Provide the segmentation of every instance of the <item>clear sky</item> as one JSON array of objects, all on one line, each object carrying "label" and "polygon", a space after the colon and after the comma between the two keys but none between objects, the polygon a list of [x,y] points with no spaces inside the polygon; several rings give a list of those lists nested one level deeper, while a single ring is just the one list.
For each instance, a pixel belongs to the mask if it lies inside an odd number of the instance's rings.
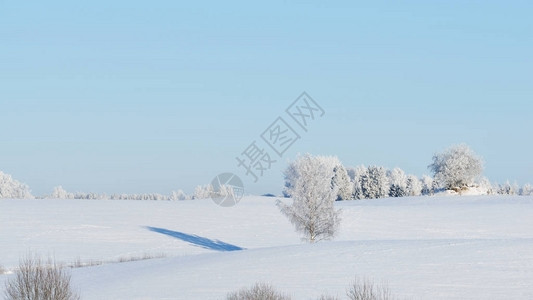
[{"label": "clear sky", "polygon": [[[362,164],[401,168],[416,175],[426,174],[433,154],[453,144],[466,143],[485,160],[485,175],[492,181],[533,182],[533,17],[533,1],[267,1],[263,3],[216,1],[0,1],[0,169],[29,185],[37,196],[49,193],[59,184],[69,191],[133,193],[168,192],[180,189],[190,193],[196,185],[210,182],[219,172],[234,172],[244,180],[248,194],[280,193],[287,161],[302,153],[337,155],[347,167]],[[304,90],[324,108],[326,114],[311,123],[308,130],[255,184],[235,160],[270,125]]]}]

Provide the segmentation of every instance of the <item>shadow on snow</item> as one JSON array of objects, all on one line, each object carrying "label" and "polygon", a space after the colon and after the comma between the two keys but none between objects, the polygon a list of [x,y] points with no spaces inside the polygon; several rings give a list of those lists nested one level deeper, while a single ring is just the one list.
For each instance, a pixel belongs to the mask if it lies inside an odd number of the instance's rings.
[{"label": "shadow on snow", "polygon": [[145,228],[151,231],[170,236],[181,240],[189,243],[195,246],[201,247],[207,249],[219,251],[231,251],[242,250],[246,249],[235,245],[230,244],[217,240],[213,240],[203,237],[196,235],[192,235],[176,231],[169,230],[167,229],[147,226]]}]

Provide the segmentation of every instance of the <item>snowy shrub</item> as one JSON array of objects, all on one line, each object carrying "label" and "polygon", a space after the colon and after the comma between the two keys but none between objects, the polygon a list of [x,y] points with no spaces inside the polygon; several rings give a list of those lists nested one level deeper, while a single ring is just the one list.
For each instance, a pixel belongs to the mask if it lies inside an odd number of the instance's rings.
[{"label": "snowy shrub", "polygon": [[28,300],[71,300],[81,298],[72,289],[70,280],[70,276],[65,270],[50,259],[46,263],[37,257],[28,256],[21,261],[20,265],[15,277],[8,280],[5,285],[5,298],[9,300],[19,300],[23,299]]},{"label": "snowy shrub", "polygon": [[278,200],[277,204],[283,214],[287,216],[298,232],[303,234],[303,240],[313,243],[325,239],[329,239],[334,236],[338,228],[340,221],[340,210],[334,209],[334,202],[338,194],[338,187],[332,186],[333,169],[329,163],[327,158],[308,154],[298,157],[295,161],[291,162],[286,171],[286,176],[290,174],[290,188],[287,189],[288,194],[292,196],[292,205],[287,205]]},{"label": "snowy shrub", "polygon": [[347,291],[347,295],[350,300],[386,300],[393,299],[390,291],[387,286],[383,285],[376,285],[368,279],[360,279],[356,277],[351,285]]},{"label": "snowy shrub", "polygon": [[399,168],[394,168],[394,169],[387,171],[387,175],[390,186],[388,195],[391,197],[403,197],[408,194],[407,189],[407,178],[403,170]]},{"label": "snowy shrub", "polygon": [[364,198],[368,199],[383,198],[389,196],[389,185],[387,177],[385,167],[370,166],[362,176],[361,179],[361,188]]},{"label": "snowy shrub", "polygon": [[530,184],[525,184],[520,190],[519,194],[523,196],[528,196],[533,195],[533,186]]},{"label": "snowy shrub", "polygon": [[508,181],[507,180],[505,184],[499,184],[498,188],[497,193],[503,195],[513,195],[517,194],[518,190],[518,186],[516,183],[512,184]]},{"label": "snowy shrub", "polygon": [[244,288],[236,292],[233,292],[227,295],[227,300],[289,300],[290,297],[279,292],[274,289],[271,285],[262,283],[256,283],[253,287],[249,288]]},{"label": "snowy shrub", "polygon": [[0,171],[0,198],[24,199],[35,198],[31,194],[29,187],[25,184],[19,182],[19,181],[15,180],[8,174],[6,174]]},{"label": "snowy shrub", "polygon": [[435,181],[439,184],[440,187],[450,190],[460,191],[460,190],[472,185],[477,178],[481,175],[483,168],[481,158],[476,155],[467,145],[457,145],[449,148],[442,153],[438,153],[433,156],[433,163],[427,167],[433,172]]},{"label": "snowy shrub", "polygon": [[201,185],[196,187],[193,199],[198,199],[219,198],[234,197],[232,198],[238,197],[234,194],[236,192],[234,187],[230,185],[221,185],[215,190],[211,183],[207,185]]},{"label": "snowy shrub", "polygon": [[74,194],[73,199],[79,199],[92,200],[111,199],[106,194],[90,193],[84,193],[78,192]]},{"label": "snowy shrub", "polygon": [[113,194],[109,196],[105,193],[101,194],[95,193],[81,193],[83,192],[72,193],[68,192],[60,186],[55,187],[51,195],[46,198],[59,199],[80,199],[99,200],[103,199],[120,200],[183,200],[190,199],[181,189],[176,192],[172,192],[172,195],[164,195],[156,193],[146,194]]},{"label": "snowy shrub", "polygon": [[332,186],[338,188],[337,200],[348,200],[352,199],[353,184],[350,179],[346,170],[343,166],[339,164],[339,165],[335,166],[333,170],[334,174],[332,181]]},{"label": "snowy shrub", "polygon": [[[94,194],[81,194],[82,197],[88,197],[86,198],[78,198],[80,199],[93,199],[90,197],[98,197],[95,199],[100,199],[123,200],[173,200],[173,198],[171,198],[175,195],[173,194],[169,196],[156,193],[152,193],[154,194],[112,194],[109,198],[104,194],[100,195]],[[74,196],[78,197],[78,194]]]},{"label": "snowy shrub", "polygon": [[417,196],[421,195],[422,191],[422,184],[420,180],[414,175],[408,175],[407,178],[407,195],[410,196]]},{"label": "snowy shrub", "polygon": [[5,268],[1,265],[0,266],[0,275],[7,273],[6,272]]}]

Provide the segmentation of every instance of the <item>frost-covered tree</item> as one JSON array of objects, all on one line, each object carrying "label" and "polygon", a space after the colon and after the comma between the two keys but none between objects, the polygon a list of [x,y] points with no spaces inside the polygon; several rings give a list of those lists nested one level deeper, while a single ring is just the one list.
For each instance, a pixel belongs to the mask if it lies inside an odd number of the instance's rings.
[{"label": "frost-covered tree", "polygon": [[407,196],[417,196],[421,195],[422,191],[422,184],[418,177],[414,175],[408,175],[407,178]]},{"label": "frost-covered tree", "polygon": [[350,179],[346,170],[343,165],[338,165],[334,167],[334,176],[332,180],[332,186],[338,188],[337,200],[350,200],[352,197],[353,184]]},{"label": "frost-covered tree", "polygon": [[285,171],[284,172],[284,180],[285,178],[284,188],[282,192],[284,196],[284,197],[289,198],[291,197],[290,191],[292,191],[293,187],[293,185],[298,175],[297,169],[296,171],[295,168],[295,164],[289,164]]},{"label": "frost-covered tree", "polygon": [[352,193],[352,198],[355,199],[364,199],[365,197],[363,193],[362,186],[362,180],[363,176],[367,173],[367,169],[364,165],[360,165],[355,168],[351,168],[348,170],[348,174],[352,181],[353,186]]},{"label": "frost-covered tree", "polygon": [[520,193],[519,194],[523,196],[528,196],[533,195],[533,186],[531,184],[527,183],[520,189]]},{"label": "frost-covered tree", "polygon": [[62,186],[58,186],[56,187],[55,187],[51,195],[50,194],[50,198],[55,199],[74,199],[74,194],[72,193],[67,192]]},{"label": "frost-covered tree", "polygon": [[330,159],[328,157],[316,156],[307,154],[298,157],[295,161],[291,162],[285,173],[286,177],[290,177],[290,185],[286,192],[293,198],[291,206],[278,200],[277,204],[281,211],[290,221],[295,227],[297,231],[303,234],[303,240],[313,243],[321,240],[333,238],[337,231],[340,221],[340,210],[334,209],[334,203],[338,194],[338,187],[332,185],[332,179],[334,175],[333,169],[329,163]]},{"label": "frost-covered tree", "polygon": [[[337,156],[315,156],[315,160],[320,160],[321,164],[327,168],[333,171],[331,180],[332,188],[336,187],[338,191],[337,200],[349,200],[351,197],[351,192],[353,188],[350,180],[346,170],[340,161]],[[291,197],[290,190],[294,185],[294,181],[298,178],[298,174],[296,170],[294,170],[293,165],[289,165],[285,172],[285,187],[283,193],[285,197]]]},{"label": "frost-covered tree", "polygon": [[462,145],[453,146],[441,153],[438,153],[433,156],[433,163],[427,167],[433,172],[435,181],[443,188],[457,191],[472,185],[475,181],[482,173],[483,168],[482,159],[475,154],[467,145],[462,144]]},{"label": "frost-covered tree", "polygon": [[433,178],[427,175],[423,175],[421,179],[422,188],[421,193],[423,195],[432,195],[435,193],[434,182]]},{"label": "frost-covered tree", "polygon": [[362,176],[361,179],[361,188],[363,196],[367,199],[371,199],[387,197],[389,193],[389,185],[387,176],[385,168],[376,166],[370,166]]},{"label": "frost-covered tree", "polygon": [[210,184],[206,184],[208,185],[200,185],[195,188],[193,199],[205,199],[210,198],[214,191],[213,186]]},{"label": "frost-covered tree", "polygon": [[403,170],[399,168],[394,168],[394,169],[387,171],[387,175],[390,187],[389,188],[389,197],[403,197],[407,195],[407,177]]},{"label": "frost-covered tree", "polygon": [[186,193],[182,190],[181,189],[177,191],[172,191],[172,193],[171,195],[170,200],[188,200],[189,198]]},{"label": "frost-covered tree", "polygon": [[31,194],[29,187],[25,184],[13,179],[11,175],[4,173],[0,171],[0,198],[24,199],[35,198]]},{"label": "frost-covered tree", "polygon": [[492,183],[485,177],[484,177],[479,180],[479,188],[483,191],[485,191],[487,195],[491,195],[495,193]]},{"label": "frost-covered tree", "polygon": [[513,195],[517,194],[519,188],[517,183],[512,184],[508,181],[505,181],[507,182],[503,184],[499,184],[498,188],[497,193],[503,195]]}]

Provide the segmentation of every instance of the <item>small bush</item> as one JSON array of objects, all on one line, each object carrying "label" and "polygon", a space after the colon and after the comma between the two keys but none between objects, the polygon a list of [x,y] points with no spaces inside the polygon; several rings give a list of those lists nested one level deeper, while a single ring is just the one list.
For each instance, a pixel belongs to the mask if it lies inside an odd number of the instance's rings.
[{"label": "small bush", "polygon": [[387,286],[383,285],[376,285],[368,279],[360,279],[356,277],[351,285],[347,291],[347,295],[350,300],[393,300],[391,293]]},{"label": "small bush", "polygon": [[60,266],[50,259],[45,263],[38,257],[28,256],[19,263],[19,268],[16,272],[16,276],[6,282],[5,297],[8,300],[70,300],[79,299],[79,296],[72,289],[70,279],[70,275]]},{"label": "small bush", "polygon": [[1,265],[0,266],[0,275],[7,273],[6,272],[5,268]]},{"label": "small bush", "polygon": [[127,262],[131,262],[143,260],[154,259],[159,258],[163,258],[167,256],[163,253],[157,254],[153,254],[145,253],[141,256],[123,256],[118,259],[117,262],[122,263]]},{"label": "small bush", "polygon": [[236,292],[233,292],[227,295],[227,300],[290,300],[290,297],[279,292],[274,289],[271,285],[262,283],[256,283],[253,287],[249,288],[244,288]]}]

